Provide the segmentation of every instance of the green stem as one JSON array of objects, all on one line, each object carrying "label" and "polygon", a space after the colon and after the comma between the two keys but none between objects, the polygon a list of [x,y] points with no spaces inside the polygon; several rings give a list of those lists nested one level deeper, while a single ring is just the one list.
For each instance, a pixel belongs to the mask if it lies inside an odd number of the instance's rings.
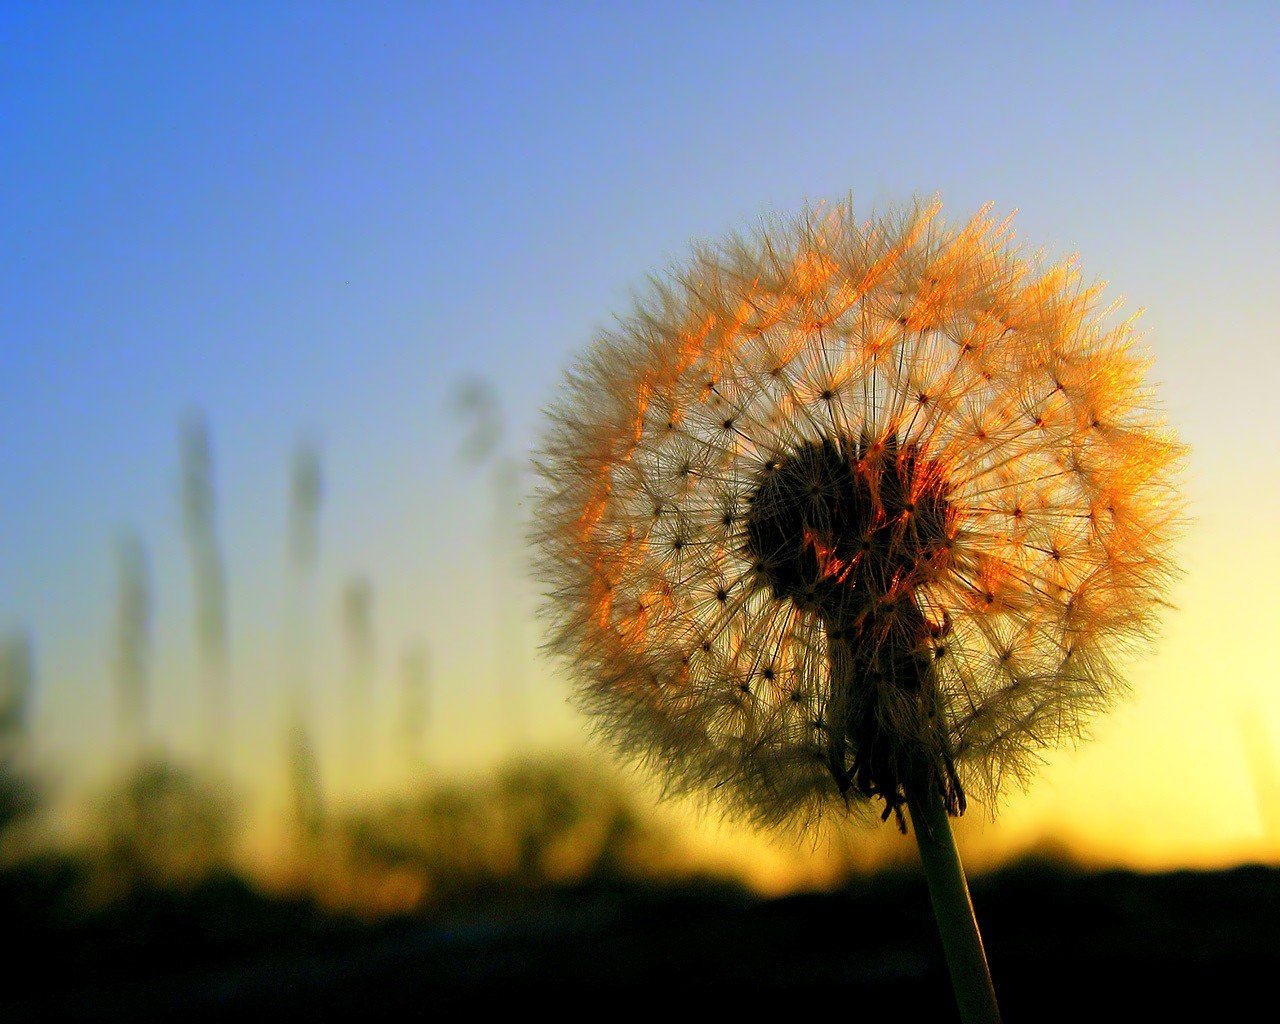
[{"label": "green stem", "polygon": [[1000,1015],[983,946],[963,869],[941,797],[933,786],[924,786],[922,792],[907,792],[907,801],[955,995],[963,1024],[1000,1024]]}]

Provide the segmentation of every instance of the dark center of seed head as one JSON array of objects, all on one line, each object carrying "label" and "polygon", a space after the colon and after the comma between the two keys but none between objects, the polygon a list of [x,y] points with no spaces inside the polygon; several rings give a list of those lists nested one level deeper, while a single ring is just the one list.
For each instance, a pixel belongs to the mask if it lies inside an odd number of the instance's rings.
[{"label": "dark center of seed head", "polygon": [[[745,516],[745,547],[756,577],[779,600],[787,600],[822,619],[830,649],[830,685],[824,701],[819,755],[843,795],[852,789],[868,797],[884,799],[884,816],[895,815],[902,829],[907,790],[935,787],[951,814],[963,813],[964,795],[956,774],[935,678],[936,648],[946,626],[930,623],[917,599],[919,590],[947,566],[956,522],[948,476],[940,464],[892,435],[884,439],[825,438],[773,454],[761,468]],[[919,708],[919,721],[900,729],[886,729],[885,722],[899,717],[903,705]]]},{"label": "dark center of seed head", "polygon": [[901,444],[892,434],[877,445],[870,439],[841,438],[807,442],[788,451],[771,455],[761,472],[749,502],[745,533],[747,553],[776,598],[797,601],[815,610],[830,629],[859,621],[887,596],[908,597],[931,578],[945,561],[955,516],[949,501],[950,487],[946,474],[936,461],[927,459],[914,444]]}]

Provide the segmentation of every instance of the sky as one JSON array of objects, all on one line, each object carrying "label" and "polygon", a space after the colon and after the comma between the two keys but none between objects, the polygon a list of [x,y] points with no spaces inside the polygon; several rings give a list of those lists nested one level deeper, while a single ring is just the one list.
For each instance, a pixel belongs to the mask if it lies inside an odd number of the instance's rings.
[{"label": "sky", "polygon": [[[526,614],[534,587],[501,568],[523,558],[521,529],[495,510],[494,475],[506,459],[523,468],[564,369],[654,273],[680,260],[690,246],[811,201],[849,196],[865,211],[936,194],[957,219],[988,203],[1015,216],[1018,239],[1055,257],[1078,252],[1084,273],[1145,314],[1141,320],[1167,416],[1193,451],[1185,481],[1191,518],[1162,642],[1130,669],[1133,694],[1077,751],[1052,754],[1036,785],[969,828],[1012,842],[1062,836],[1094,855],[1148,866],[1280,856],[1265,779],[1280,746],[1280,685],[1271,648],[1280,606],[1280,489],[1275,452],[1280,436],[1280,192],[1280,16],[1273,5],[941,4],[3,4],[0,20],[0,628],[33,637],[39,681],[33,725],[40,756],[67,791],[100,774],[118,743],[111,663],[117,601],[113,541],[128,529],[144,539],[154,592],[151,733],[178,753],[199,747],[191,566],[179,506],[179,422],[199,410],[211,426],[219,535],[228,577],[236,771],[262,785],[286,719],[289,457],[301,441],[319,446],[324,476],[319,565],[309,593],[311,702],[322,739],[340,731],[344,656],[339,593],[358,574],[373,585],[380,729],[391,729],[401,653],[421,645],[430,661],[429,760],[441,770],[481,766],[508,747],[514,730],[541,747],[580,743],[585,730],[554,667],[537,657],[538,628]],[[472,419],[456,402],[461,381],[485,380],[503,410],[500,449],[481,467],[462,456]],[[392,748],[379,744],[368,785],[397,778]]]}]

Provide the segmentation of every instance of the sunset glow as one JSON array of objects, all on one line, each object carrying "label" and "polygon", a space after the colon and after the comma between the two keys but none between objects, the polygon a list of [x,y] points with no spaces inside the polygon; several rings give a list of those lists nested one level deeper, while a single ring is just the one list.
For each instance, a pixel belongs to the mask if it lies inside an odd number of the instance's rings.
[{"label": "sunset glow", "polygon": [[[998,445],[1060,431],[1103,436],[1150,412],[1137,380],[1144,373],[1189,452],[1175,501],[1126,501],[1171,459],[1164,438],[1139,433],[1123,466],[1099,469],[1083,443],[1061,468],[1097,481],[1083,520],[1064,520],[1053,480],[1006,487],[953,525],[1002,537],[958,567],[941,554],[917,572],[963,571],[947,615],[1027,604],[1026,567],[1054,593],[1084,588],[1076,615],[1104,633],[1134,613],[1115,593],[1169,567],[1167,602],[1147,608],[1153,643],[1114,652],[1128,691],[1088,722],[1089,742],[1049,748],[1008,781],[998,807],[976,792],[959,835],[977,861],[1060,844],[1085,861],[1147,868],[1279,861],[1280,693],[1269,643],[1280,608],[1280,543],[1267,527],[1280,514],[1277,251],[1276,19],[1265,7],[1109,13],[1036,10],[756,10],[746,19],[717,8],[471,10],[450,4],[355,13],[338,6],[9,8],[1,16],[0,145],[4,331],[0,396],[0,626],[14,665],[30,644],[30,759],[47,782],[56,834],[90,831],[92,800],[140,748],[223,767],[250,821],[246,858],[269,860],[293,839],[290,731],[305,721],[325,799],[336,809],[454,777],[481,778],[513,751],[585,751],[603,763],[562,667],[545,660],[529,567],[535,437],[564,372],[595,335],[614,331],[648,275],[683,262],[693,243],[849,196],[859,218],[939,197],[963,234],[918,290],[893,310],[866,304],[930,229],[927,220],[843,263],[815,239],[709,299],[680,324],[669,368],[615,399],[626,411],[562,530],[598,547],[583,626],[649,644],[675,612],[672,591],[643,574],[657,542],[610,520],[610,503],[655,422],[679,432],[714,428],[697,396],[673,402],[670,383],[691,366],[724,376],[749,351],[761,370],[804,363],[803,331],[856,330],[865,341],[851,360],[807,364],[775,411],[793,417],[892,365],[904,336],[932,338],[927,374],[902,390],[943,472]],[[698,862],[731,865],[771,891],[836,876],[835,861],[896,856],[890,839],[874,831],[793,847],[677,805],[662,807]],[[998,407],[963,405],[998,338],[1070,320],[1089,307],[1129,340],[1123,354],[1061,364]],[[962,267],[981,237],[1044,248],[1042,266],[958,331],[953,313],[967,301]],[[1119,545],[1169,526],[1163,515],[1188,521],[1167,560],[1099,561],[1088,523],[1109,522]],[[857,578],[859,559],[813,529],[804,538],[825,579]],[[303,451],[316,453],[309,521],[291,475]],[[343,595],[361,580],[369,587],[361,615],[344,613]],[[482,381],[488,403],[457,401],[467,381]],[[295,555],[303,517],[313,531],[313,556]],[[207,442],[207,490],[190,474]],[[1013,661],[1033,640],[1001,633]],[[659,795],[628,775],[647,808]]]}]

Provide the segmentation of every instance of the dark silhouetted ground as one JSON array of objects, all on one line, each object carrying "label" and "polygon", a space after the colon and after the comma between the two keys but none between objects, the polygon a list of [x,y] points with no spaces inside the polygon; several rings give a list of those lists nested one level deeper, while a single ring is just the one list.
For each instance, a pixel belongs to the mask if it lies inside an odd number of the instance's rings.
[{"label": "dark silhouetted ground", "polygon": [[[600,884],[524,897],[443,918],[366,923],[324,913],[308,903],[273,900],[233,877],[208,882],[184,895],[144,891],[92,913],[65,904],[72,867],[49,862],[5,875],[1,892],[10,941],[0,1020],[256,1019],[265,1012],[293,1019],[427,1017],[509,1007],[522,1014],[540,1008],[583,1016],[747,1012],[780,1006],[790,1019],[856,1021],[887,1013],[902,1021],[955,1019],[923,884],[909,872],[858,880],[841,892],[763,901],[729,885],[709,883],[662,888]],[[1260,867],[1150,875],[1123,872],[1083,873],[1050,864],[1026,864],[975,880],[973,891],[1006,1021],[1229,1020],[1260,999],[1248,1019],[1275,1020],[1275,993],[1280,977],[1280,870]]]}]

